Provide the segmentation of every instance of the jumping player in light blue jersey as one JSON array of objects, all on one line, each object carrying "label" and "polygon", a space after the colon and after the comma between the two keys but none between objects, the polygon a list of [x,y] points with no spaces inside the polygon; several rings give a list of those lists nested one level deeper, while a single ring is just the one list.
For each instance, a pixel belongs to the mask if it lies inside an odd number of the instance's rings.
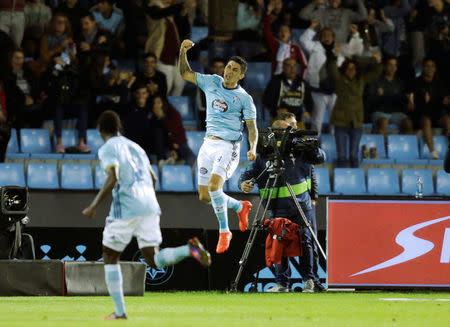
[{"label": "jumping player in light blue jersey", "polygon": [[176,263],[187,257],[191,256],[205,266],[209,266],[211,262],[210,255],[204,248],[197,238],[190,239],[187,245],[159,250],[162,239],[159,223],[161,211],[155,195],[156,176],[152,170],[149,160],[145,152],[140,146],[119,134],[121,128],[120,117],[114,111],[104,111],[99,118],[99,127],[100,133],[105,143],[99,150],[99,158],[101,162],[101,167],[106,171],[107,177],[103,186],[92,202],[82,213],[91,218],[95,215],[97,206],[112,191],[113,199],[109,215],[106,220],[105,228],[103,232],[103,256],[105,267],[105,280],[110,295],[113,299],[115,306],[115,312],[103,319],[127,319],[124,301],[121,269],[118,263],[121,253],[135,235],[142,254],[149,266],[156,268],[162,268]]},{"label": "jumping player in light blue jersey", "polygon": [[206,135],[197,157],[198,175],[198,185],[199,199],[204,202],[212,204],[219,223],[219,238],[216,250],[217,253],[223,253],[228,249],[232,236],[228,226],[227,208],[231,208],[238,213],[240,231],[245,231],[248,224],[248,215],[252,205],[249,201],[240,201],[226,195],[223,191],[224,182],[231,177],[239,163],[240,143],[245,122],[248,129],[250,148],[247,154],[248,160],[252,161],[256,160],[256,149],[258,134],[256,123],[256,109],[251,96],[237,83],[244,78],[248,63],[243,58],[236,56],[231,58],[225,67],[224,76],[200,74],[192,71],[187,60],[186,52],[195,45],[191,40],[185,40],[181,43],[179,62],[179,68],[182,78],[197,85],[205,93],[207,109],[206,122]]}]

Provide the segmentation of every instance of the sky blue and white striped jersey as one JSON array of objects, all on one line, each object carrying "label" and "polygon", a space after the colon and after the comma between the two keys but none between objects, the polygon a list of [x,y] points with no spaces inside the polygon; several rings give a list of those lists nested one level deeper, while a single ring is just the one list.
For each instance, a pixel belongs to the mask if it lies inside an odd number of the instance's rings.
[{"label": "sky blue and white striped jersey", "polygon": [[236,88],[228,89],[223,86],[223,78],[217,75],[208,75],[196,73],[197,85],[204,91],[206,98],[207,112],[206,121],[207,125],[206,130],[206,135],[216,136],[228,141],[240,141],[242,137],[243,125],[244,120],[256,120],[256,108],[251,97],[239,84]]},{"label": "sky blue and white striped jersey", "polygon": [[116,167],[118,181],[112,192],[113,198],[109,215],[112,219],[124,219],[155,214],[160,215],[161,211],[157,201],[153,184],[150,172],[151,166],[148,158],[145,152],[140,146],[128,139],[122,136],[117,136],[109,139],[98,151],[101,166],[105,171],[111,167]]}]

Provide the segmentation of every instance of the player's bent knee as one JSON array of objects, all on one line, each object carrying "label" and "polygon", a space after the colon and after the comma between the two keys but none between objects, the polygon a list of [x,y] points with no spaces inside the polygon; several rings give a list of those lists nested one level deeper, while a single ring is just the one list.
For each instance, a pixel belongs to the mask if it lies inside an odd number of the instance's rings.
[{"label": "player's bent knee", "polygon": [[120,256],[121,253],[104,246],[103,247],[103,251],[102,255],[104,262],[104,264],[116,264],[119,262]]}]

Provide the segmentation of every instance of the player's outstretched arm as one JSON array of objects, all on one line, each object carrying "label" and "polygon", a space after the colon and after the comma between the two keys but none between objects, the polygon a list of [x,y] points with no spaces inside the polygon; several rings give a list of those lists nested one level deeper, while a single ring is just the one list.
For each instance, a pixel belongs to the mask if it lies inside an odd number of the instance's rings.
[{"label": "player's outstretched arm", "polygon": [[192,83],[197,84],[196,80],[195,71],[194,73],[189,65],[187,58],[187,51],[193,47],[195,43],[190,40],[187,39],[182,42],[180,49],[178,66],[180,73],[183,79],[187,81]]},{"label": "player's outstretched arm", "polygon": [[96,212],[96,209],[101,202],[109,195],[115,186],[117,182],[117,179],[115,167],[110,167],[107,172],[107,177],[104,184],[94,199],[89,206],[82,211],[82,214],[87,216],[91,218],[93,218]]},{"label": "player's outstretched arm", "polygon": [[258,131],[256,123],[256,120],[245,120],[248,131],[248,136],[250,147],[249,151],[247,152],[247,156],[249,161],[253,161],[256,160],[256,150],[258,138]]}]

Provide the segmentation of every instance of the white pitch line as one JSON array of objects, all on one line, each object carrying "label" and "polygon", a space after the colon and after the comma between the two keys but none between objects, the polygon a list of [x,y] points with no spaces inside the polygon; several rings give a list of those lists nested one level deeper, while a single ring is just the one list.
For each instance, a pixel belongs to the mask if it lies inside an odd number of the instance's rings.
[{"label": "white pitch line", "polygon": [[450,303],[450,299],[422,299],[404,298],[379,298],[379,300],[384,301],[410,301],[414,302],[415,301],[419,302],[428,301],[442,301],[446,302],[449,301]]}]

